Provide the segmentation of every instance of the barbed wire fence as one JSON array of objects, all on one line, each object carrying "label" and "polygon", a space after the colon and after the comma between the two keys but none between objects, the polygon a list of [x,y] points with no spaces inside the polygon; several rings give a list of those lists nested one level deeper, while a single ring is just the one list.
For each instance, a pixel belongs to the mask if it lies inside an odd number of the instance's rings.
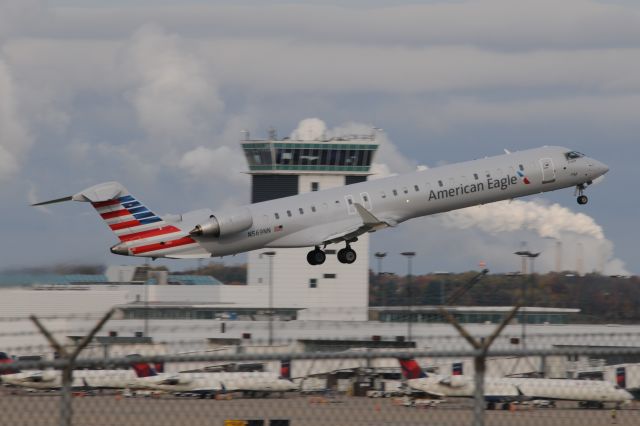
[{"label": "barbed wire fence", "polygon": [[[525,349],[501,345],[494,349],[463,344],[452,328],[450,335],[434,337],[429,349],[415,349],[407,342],[396,342],[388,347],[353,348],[354,339],[337,338],[333,346],[319,349],[301,344],[299,339],[276,339],[271,347],[262,339],[252,339],[249,343],[217,342],[215,348],[200,339],[185,340],[177,339],[126,345],[118,351],[102,351],[103,345],[92,340],[92,324],[99,316],[90,316],[85,326],[50,330],[51,336],[80,335],[75,341],[48,345],[1,348],[8,353],[40,353],[42,357],[19,359],[0,364],[3,386],[0,401],[0,424],[58,425],[165,424],[186,423],[190,425],[289,424],[475,424],[582,424],[639,424],[640,414],[635,403],[609,401],[608,410],[595,411],[577,408],[576,402],[557,402],[557,408],[548,410],[527,397],[519,386],[515,388],[521,393],[503,405],[505,410],[487,411],[492,390],[478,385],[485,375],[507,376],[513,366],[505,360],[528,363],[526,370],[543,370],[551,358],[562,359],[565,371],[582,362],[586,374],[593,361],[610,357],[640,360],[640,333],[625,332],[615,336],[598,333],[573,334],[569,333],[547,334],[537,337],[568,345],[530,345]],[[262,392],[244,389],[237,392],[224,378],[214,385],[211,380],[216,369],[258,364],[270,367],[275,376],[281,376],[278,366],[284,359],[289,362],[295,389],[281,392],[262,391],[264,398],[245,398]],[[437,390],[463,388],[462,384],[455,384],[452,362],[464,363],[466,384],[476,383],[465,397],[420,391],[411,381],[400,377],[399,360],[417,359],[429,376],[441,380]],[[120,354],[128,350],[136,350],[135,364],[164,367],[164,371],[155,371],[166,388],[155,388],[142,384],[132,372],[132,358]],[[118,380],[115,371],[126,372],[125,382],[113,386],[97,385],[91,380],[99,374]],[[43,331],[25,330],[19,331],[1,330],[0,338],[29,337]],[[149,329],[175,335],[190,327],[162,324]],[[199,401],[203,387],[216,399],[214,405]],[[638,383],[637,371],[630,366],[625,381]],[[6,378],[21,375],[28,383],[17,384]],[[611,341],[612,345],[585,347],[590,342]],[[177,387],[184,374],[191,374],[181,388]],[[187,382],[202,382],[200,387],[189,387]],[[353,329],[357,337],[357,324],[342,324]],[[498,338],[509,341],[513,336],[505,335]],[[478,366],[481,361],[487,364],[486,370]],[[248,374],[243,380],[256,381]],[[313,324],[299,327],[312,330]],[[396,387],[385,389],[392,381]]]}]

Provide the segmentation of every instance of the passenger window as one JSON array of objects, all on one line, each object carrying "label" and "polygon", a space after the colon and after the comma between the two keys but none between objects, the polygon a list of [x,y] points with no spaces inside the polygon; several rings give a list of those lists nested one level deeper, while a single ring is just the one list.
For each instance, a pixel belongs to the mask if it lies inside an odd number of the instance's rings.
[{"label": "passenger window", "polygon": [[408,194],[408,190],[406,186],[405,188],[404,186],[403,191],[405,194]]},{"label": "passenger window", "polygon": [[302,215],[304,214],[303,208],[299,208],[299,212],[301,216]]},{"label": "passenger window", "polygon": [[315,206],[311,206],[311,210],[312,212],[316,212],[316,207]]},{"label": "passenger window", "polygon": [[419,186],[418,185],[414,185],[414,188],[416,192],[419,192]]},{"label": "passenger window", "polygon": [[279,219],[279,214],[278,213],[274,213],[275,219]]},{"label": "passenger window", "polygon": [[479,180],[479,177],[477,173],[474,173],[473,175],[475,180]]},{"label": "passenger window", "polygon": [[368,197],[367,195],[363,195],[363,200],[365,203],[368,202]]},{"label": "passenger window", "polygon": [[353,204],[353,200],[351,198],[347,198],[348,204],[351,205]]},{"label": "passenger window", "polygon": [[392,191],[394,196],[397,196],[398,195],[397,190],[393,189],[395,190]]},{"label": "passenger window", "polygon": [[485,171],[486,175],[486,178],[491,178],[491,175],[489,171]]},{"label": "passenger window", "polygon": [[291,218],[292,214],[290,210],[287,210],[287,214],[289,218],[290,216]]},{"label": "passenger window", "polygon": [[440,180],[438,180],[438,183],[440,187],[443,187],[443,182]]},{"label": "passenger window", "polygon": [[386,197],[386,195],[384,191],[382,191],[380,192],[381,198],[385,199]]},{"label": "passenger window", "polygon": [[521,164],[518,166],[521,171],[524,171],[524,168],[522,164]]}]

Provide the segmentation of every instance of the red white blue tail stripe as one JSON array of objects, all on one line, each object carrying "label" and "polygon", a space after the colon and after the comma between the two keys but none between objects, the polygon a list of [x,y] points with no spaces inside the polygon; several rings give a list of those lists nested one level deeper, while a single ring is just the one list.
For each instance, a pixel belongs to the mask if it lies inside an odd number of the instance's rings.
[{"label": "red white blue tail stripe", "polygon": [[197,242],[180,229],[168,223],[156,215],[131,195],[127,194],[110,200],[91,203],[113,232],[117,235],[121,242],[118,248],[125,249],[129,255],[137,255],[153,257],[170,257],[177,254],[197,254],[204,251]]}]

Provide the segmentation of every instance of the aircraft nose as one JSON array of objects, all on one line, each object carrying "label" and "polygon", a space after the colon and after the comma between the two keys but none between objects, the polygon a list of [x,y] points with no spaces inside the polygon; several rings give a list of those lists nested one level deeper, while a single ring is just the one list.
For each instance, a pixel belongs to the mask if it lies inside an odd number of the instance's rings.
[{"label": "aircraft nose", "polygon": [[605,164],[601,162],[596,160],[592,160],[590,164],[593,171],[595,175],[599,176],[603,175],[609,171],[609,167]]}]

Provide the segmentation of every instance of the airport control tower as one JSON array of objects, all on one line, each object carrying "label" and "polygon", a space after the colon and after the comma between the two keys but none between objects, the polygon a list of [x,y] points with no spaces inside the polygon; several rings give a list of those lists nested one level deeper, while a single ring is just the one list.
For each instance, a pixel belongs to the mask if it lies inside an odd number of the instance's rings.
[{"label": "airport control tower", "polygon": [[[244,132],[241,144],[247,160],[252,180],[251,202],[255,203],[311,191],[316,191],[365,181],[370,174],[370,168],[378,147],[376,136],[377,130],[373,129],[371,134],[343,136],[329,139],[322,137],[312,140],[294,140],[287,138],[278,139],[274,130],[270,130],[268,139],[251,139],[248,132]],[[343,243],[328,246],[325,251],[327,258],[325,264],[312,266],[307,263],[306,254],[312,248],[260,250],[248,253],[248,286],[268,286],[270,277],[269,257],[261,254],[267,251],[277,252],[272,258],[273,306],[281,308],[294,307],[309,309],[300,313],[310,319],[367,320],[368,302],[369,236],[363,234],[352,246],[359,256],[353,264],[341,264],[336,257],[336,252],[343,247]]]}]

